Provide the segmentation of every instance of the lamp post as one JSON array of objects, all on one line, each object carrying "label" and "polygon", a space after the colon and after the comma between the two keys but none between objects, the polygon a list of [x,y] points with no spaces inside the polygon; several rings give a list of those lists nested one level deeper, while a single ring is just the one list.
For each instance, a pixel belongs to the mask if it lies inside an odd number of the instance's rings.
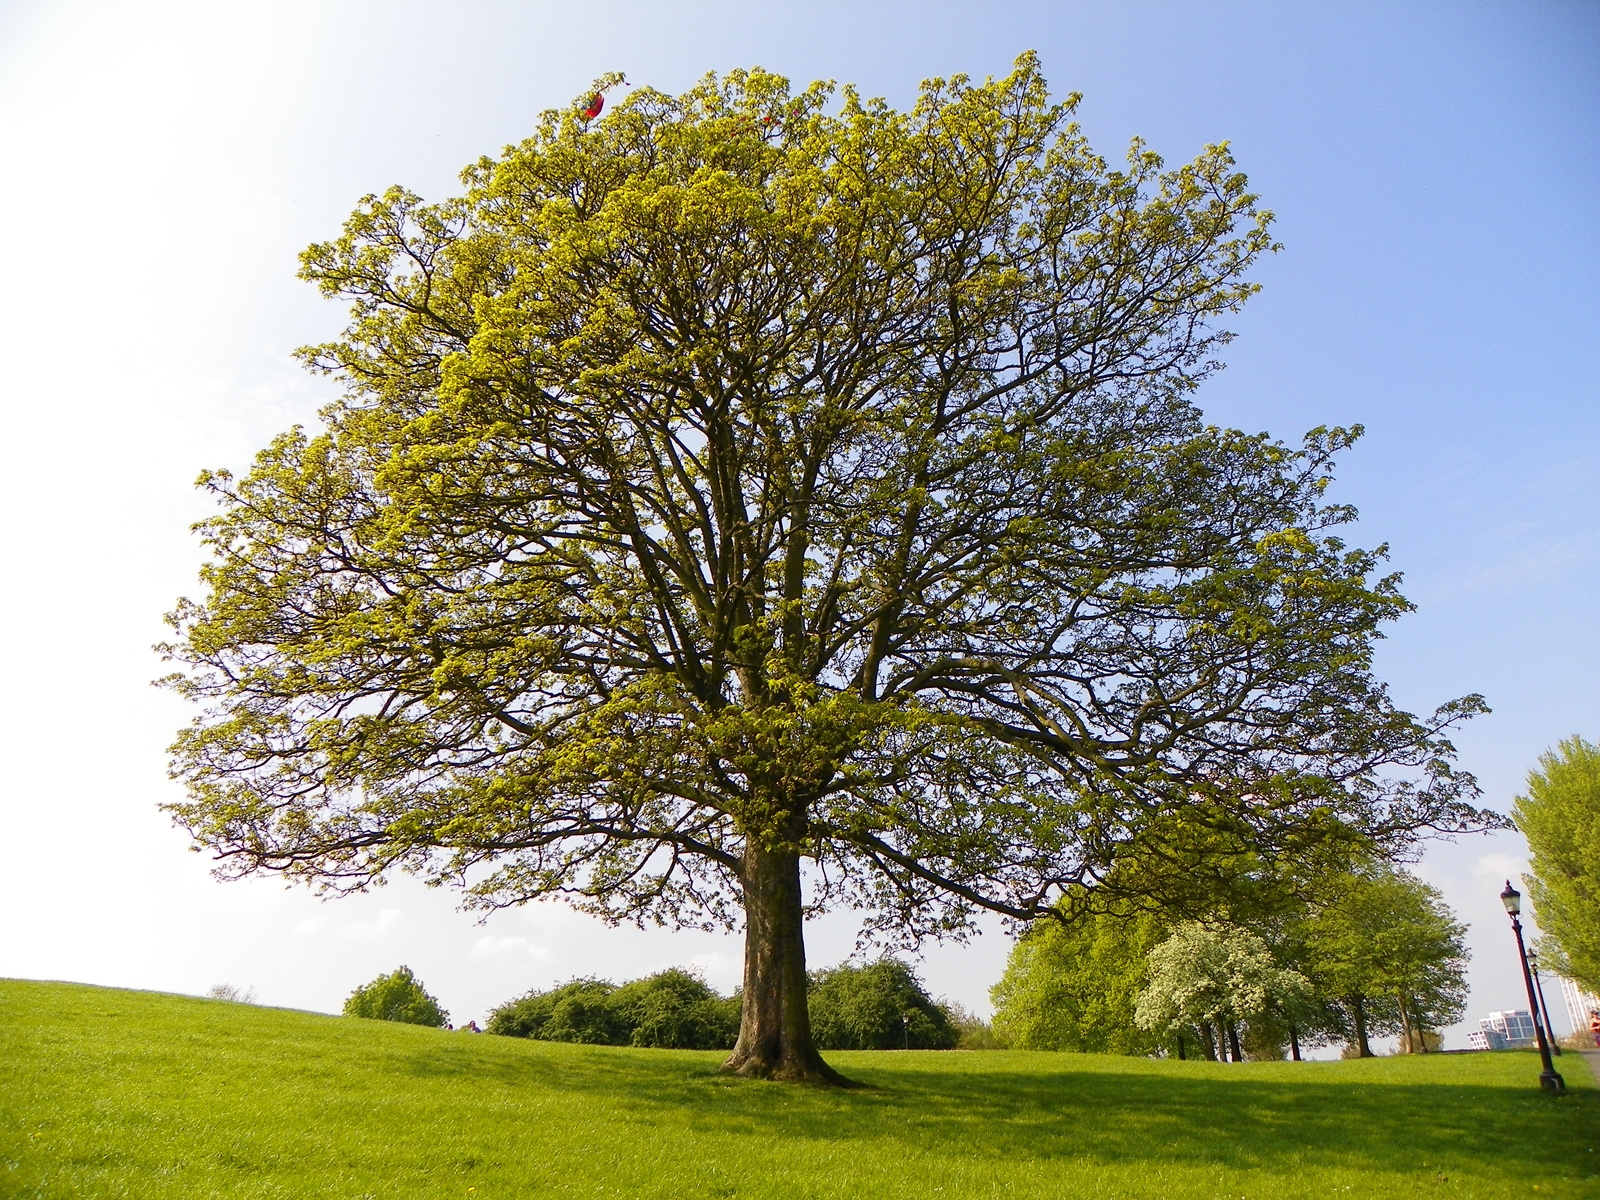
[{"label": "lamp post", "polygon": [[1510,918],[1516,937],[1521,965],[1530,1006],[1535,1014],[1534,1025],[1543,1068],[1540,1078],[1540,1085],[1545,1091],[1564,1092],[1564,1081],[1561,1075],[1555,1071],[1542,1024],[1538,1018],[1539,1006],[1529,965],[1519,918],[1521,894],[1508,881],[1500,896]]},{"label": "lamp post", "polygon": [[1557,1057],[1562,1056],[1562,1049],[1555,1037],[1549,1014],[1548,1004],[1542,989],[1542,979],[1539,972],[1537,951],[1529,951],[1527,957],[1538,996],[1545,1031],[1549,1040],[1552,1054]]}]

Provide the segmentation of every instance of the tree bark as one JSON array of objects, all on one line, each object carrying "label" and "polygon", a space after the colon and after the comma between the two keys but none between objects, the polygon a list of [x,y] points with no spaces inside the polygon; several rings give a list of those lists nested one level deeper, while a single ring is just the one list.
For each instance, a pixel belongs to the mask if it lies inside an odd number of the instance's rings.
[{"label": "tree bark", "polygon": [[1363,1058],[1374,1056],[1369,1043],[1364,1003],[1364,997],[1356,996],[1350,1001],[1353,1013],[1357,1040],[1358,1056]]},{"label": "tree bark", "polygon": [[1184,1061],[1186,1058],[1183,1034],[1180,1031],[1177,1035],[1177,1056],[1180,1061]]},{"label": "tree bark", "polygon": [[1210,1022],[1201,1022],[1200,1029],[1204,1053],[1207,1061],[1217,1061],[1217,1050],[1213,1027]]},{"label": "tree bark", "polygon": [[1292,1061],[1298,1062],[1302,1060],[1299,1040],[1296,1027],[1291,1024],[1289,1028]]},{"label": "tree bark", "polygon": [[1396,994],[1402,1027],[1402,1046],[1401,1053],[1410,1054],[1419,1052],[1413,1034],[1413,1026],[1404,993],[1397,990]]},{"label": "tree bark", "polygon": [[828,1067],[814,1046],[809,1020],[803,936],[803,912],[798,854],[790,850],[764,850],[752,839],[743,856],[741,875],[746,921],[744,980],[740,1030],[736,1045],[721,1069],[741,1076],[836,1086],[858,1086]]},{"label": "tree bark", "polygon": [[1236,1024],[1230,1021],[1226,1025],[1228,1043],[1232,1062],[1239,1063],[1244,1061],[1240,1046]]},{"label": "tree bark", "polygon": [[1426,1039],[1428,1031],[1423,1019],[1420,1005],[1414,1005],[1412,1009],[1412,1025],[1415,1030],[1418,1043],[1418,1052],[1424,1054],[1429,1053]]}]

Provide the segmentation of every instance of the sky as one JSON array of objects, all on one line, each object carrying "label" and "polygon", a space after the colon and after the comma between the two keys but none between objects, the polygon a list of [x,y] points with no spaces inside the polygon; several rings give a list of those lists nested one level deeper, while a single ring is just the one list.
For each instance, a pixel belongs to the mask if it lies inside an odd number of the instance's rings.
[{"label": "sky", "polygon": [[[0,397],[6,453],[0,476],[0,627],[9,631],[0,719],[0,974],[200,994],[218,982],[253,989],[259,1002],[336,1013],[353,987],[406,963],[461,1023],[522,992],[584,974],[624,980],[672,965],[694,965],[725,992],[739,979],[737,936],[607,927],[548,903],[477,920],[453,896],[404,878],[366,895],[329,901],[269,878],[220,884],[157,806],[177,798],[164,750],[189,715],[177,698],[152,688],[164,611],[194,590],[200,551],[188,527],[209,510],[192,485],[202,467],[242,467],[278,431],[315,418],[336,385],[301,372],[291,350],[337,334],[344,314],[294,277],[298,250],[333,234],[360,197],[398,182],[431,199],[454,194],[460,167],[529,133],[540,110],[566,104],[604,70],[674,92],[708,71],[759,65],[796,80],[837,79],[904,106],[926,76],[1004,74],[1018,52],[1036,48],[1055,92],[1081,91],[1080,121],[1094,146],[1115,159],[1136,134],[1175,164],[1225,139],[1276,219],[1282,250],[1256,272],[1265,290],[1234,320],[1227,368],[1198,394],[1209,420],[1294,440],[1315,425],[1362,423],[1367,436],[1343,457],[1334,498],[1361,509],[1354,541],[1387,545],[1418,611],[1390,628],[1378,665],[1400,704],[1417,712],[1474,691],[1493,707],[1455,739],[1489,806],[1506,812],[1540,754],[1567,735],[1600,736],[1600,7],[1591,3],[806,3],[104,3],[0,3]],[[1429,845],[1417,868],[1470,926],[1472,1003],[1450,1046],[1490,1010],[1525,1006],[1499,888],[1525,868],[1526,844],[1512,831]],[[983,1014],[1011,944],[996,923],[966,944],[927,945],[916,965],[932,990]],[[852,953],[856,924],[842,912],[808,928],[809,961],[826,966]]]}]

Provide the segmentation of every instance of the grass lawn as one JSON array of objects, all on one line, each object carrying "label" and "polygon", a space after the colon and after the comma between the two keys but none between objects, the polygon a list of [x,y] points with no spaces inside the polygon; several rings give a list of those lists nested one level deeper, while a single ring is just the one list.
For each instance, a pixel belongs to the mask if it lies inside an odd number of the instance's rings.
[{"label": "grass lawn", "polygon": [[1217,1064],[1026,1052],[859,1052],[828,1055],[847,1074],[872,1086],[860,1092],[816,1091],[717,1076],[719,1054],[572,1046],[465,1034],[165,995],[52,983],[0,981],[0,1197],[247,1197],[251,1198],[770,1197],[1262,1198],[1299,1197],[1600,1197],[1600,1093],[1578,1055],[1560,1060],[1572,1092],[1557,1099],[1537,1091],[1537,1057],[1518,1052],[1298,1064]]}]

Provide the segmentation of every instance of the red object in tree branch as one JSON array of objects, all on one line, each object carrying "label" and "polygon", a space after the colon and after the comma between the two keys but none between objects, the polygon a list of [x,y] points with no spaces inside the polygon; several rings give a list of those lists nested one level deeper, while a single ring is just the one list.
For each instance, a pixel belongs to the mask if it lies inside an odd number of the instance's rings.
[{"label": "red object in tree branch", "polygon": [[596,118],[601,112],[604,105],[604,98],[602,94],[594,93],[586,108],[582,109],[582,115],[586,120]]}]

